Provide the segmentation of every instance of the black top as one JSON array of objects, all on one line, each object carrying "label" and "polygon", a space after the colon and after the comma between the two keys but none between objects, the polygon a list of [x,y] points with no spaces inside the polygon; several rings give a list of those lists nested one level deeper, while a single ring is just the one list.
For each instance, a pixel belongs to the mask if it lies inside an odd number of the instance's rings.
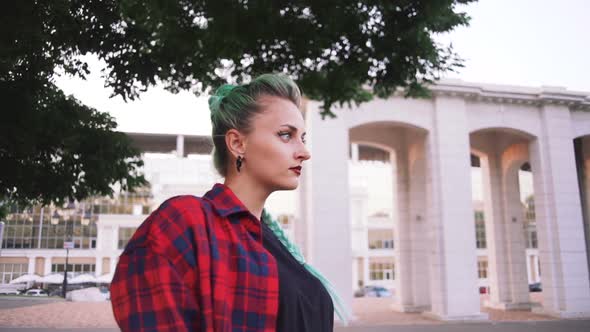
[{"label": "black top", "polygon": [[334,309],[331,297],[321,282],[301,265],[285,247],[266,224],[262,221],[263,245],[273,256],[277,262],[279,278],[279,303],[276,332],[333,332]]}]

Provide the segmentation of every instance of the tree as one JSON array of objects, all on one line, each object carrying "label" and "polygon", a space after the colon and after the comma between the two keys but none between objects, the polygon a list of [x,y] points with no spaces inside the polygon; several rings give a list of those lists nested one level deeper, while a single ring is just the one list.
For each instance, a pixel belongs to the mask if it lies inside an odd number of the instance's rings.
[{"label": "tree", "polygon": [[[131,188],[143,181],[137,173],[125,174],[142,163],[123,135],[111,132],[115,127],[111,118],[87,107],[60,92],[52,83],[56,72],[83,77],[88,74],[87,64],[78,57],[91,52],[106,62],[105,85],[127,100],[136,98],[150,86],[161,84],[173,92],[188,88],[198,95],[225,82],[246,82],[253,76],[266,72],[284,72],[292,76],[309,98],[322,101],[322,116],[335,116],[331,107],[336,104],[366,102],[375,96],[385,98],[402,87],[408,97],[427,95],[425,84],[435,81],[442,72],[461,66],[461,61],[451,47],[435,44],[433,36],[469,22],[466,14],[456,11],[456,6],[473,0],[355,0],[205,0],[201,1],[75,0],[23,0],[6,3],[0,24],[3,34],[0,44],[0,93],[10,107],[3,107],[4,119],[10,119],[1,126],[0,163],[13,166],[0,175],[0,193],[17,197],[52,200],[62,196],[81,198],[88,194],[109,192],[106,185],[119,180]],[[90,158],[94,151],[82,149],[82,145],[93,146],[103,153],[100,160]]]}]

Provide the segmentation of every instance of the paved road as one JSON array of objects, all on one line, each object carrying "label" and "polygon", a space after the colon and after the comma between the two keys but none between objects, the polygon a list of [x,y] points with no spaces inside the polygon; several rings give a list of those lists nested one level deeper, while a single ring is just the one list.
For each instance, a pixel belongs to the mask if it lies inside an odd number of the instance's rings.
[{"label": "paved road", "polygon": [[29,297],[29,298],[21,296],[8,296],[2,295],[0,298],[0,310],[13,308],[24,307],[35,305],[44,304],[54,302],[65,301],[61,298],[57,297]]},{"label": "paved road", "polygon": [[[439,325],[428,325],[410,326],[406,325],[392,326],[359,327],[337,328],[334,332],[437,332],[540,332],[573,332],[590,331],[590,320],[569,320],[567,321],[525,322],[488,323],[451,323]],[[115,329],[51,329],[29,328],[4,328],[0,327],[0,332],[59,332],[63,331],[72,332],[115,332],[119,330]]]}]

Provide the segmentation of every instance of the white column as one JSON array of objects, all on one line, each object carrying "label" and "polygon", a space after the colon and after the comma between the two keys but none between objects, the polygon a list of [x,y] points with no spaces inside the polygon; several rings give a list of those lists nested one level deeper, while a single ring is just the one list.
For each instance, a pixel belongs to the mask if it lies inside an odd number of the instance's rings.
[{"label": "white column", "polygon": [[543,288],[543,308],[546,313],[561,317],[590,317],[590,288],[586,263],[587,258],[585,244],[579,192],[576,173],[570,113],[566,106],[544,105],[541,110],[542,124],[542,134],[531,144],[531,165],[534,176],[535,200],[535,210],[536,216]]},{"label": "white column", "polygon": [[434,121],[434,131],[428,135],[427,157],[428,159],[427,176],[428,227],[431,231],[430,242],[431,253],[430,260],[431,310],[428,314],[441,319],[450,320],[486,319],[487,315],[481,313],[477,277],[477,261],[471,192],[469,140],[465,101],[459,98],[437,96],[435,100]]},{"label": "white column", "polygon": [[31,257],[28,257],[28,270],[27,274],[35,274],[36,257],[32,256],[29,256]]},{"label": "white column", "polygon": [[309,102],[306,117],[311,158],[304,167],[304,171],[309,171],[310,178],[308,196],[308,208],[310,212],[311,250],[310,261],[316,267],[332,282],[347,307],[350,311],[353,298],[351,260],[352,256],[350,223],[348,167],[349,145],[349,133],[347,127],[340,118],[322,120],[319,115],[318,103]]},{"label": "white column", "polygon": [[425,199],[426,195],[426,164],[424,146],[424,135],[419,135],[412,139],[408,139],[408,144],[409,152],[408,156],[409,180],[409,204],[410,208],[408,221],[410,225],[411,248],[412,254],[413,298],[413,311],[425,311],[430,310],[429,263],[429,257],[430,245],[427,238],[428,228],[426,212],[427,208]]},{"label": "white column", "polygon": [[51,272],[52,256],[45,256],[44,267],[44,275],[50,274]]},{"label": "white column", "polygon": [[185,156],[184,151],[184,136],[182,135],[177,135],[176,146],[176,151],[177,157],[182,158]]},{"label": "white column", "polygon": [[295,241],[299,246],[303,255],[307,261],[309,261],[311,249],[310,248],[309,232],[310,222],[310,212],[308,208],[310,199],[309,190],[309,182],[311,178],[308,174],[307,169],[307,163],[304,163],[304,170],[301,175],[299,185],[297,192],[297,209],[295,212],[295,221],[298,223],[294,230],[294,235]]},{"label": "white column", "polygon": [[424,136],[407,133],[404,137],[404,144],[396,151],[395,162],[396,176],[392,177],[397,180],[394,185],[396,201],[395,205],[399,215],[395,219],[395,228],[394,237],[395,249],[394,253],[396,274],[395,283],[394,309],[404,312],[422,312],[430,309],[428,258],[428,248],[425,235],[428,231],[425,221],[425,179]]},{"label": "white column", "polygon": [[486,306],[504,309],[503,305],[510,302],[510,294],[508,284],[508,279],[507,252],[505,244],[505,238],[506,232],[504,219],[503,192],[502,185],[503,185],[500,159],[495,149],[489,149],[485,156],[480,157],[483,187],[484,212],[488,261],[488,275],[490,291],[490,299],[485,304]]},{"label": "white column", "polygon": [[103,257],[101,256],[96,256],[95,259],[95,276],[99,276],[102,275],[102,263]]},{"label": "white column", "polygon": [[508,264],[507,269],[509,281],[510,301],[510,305],[506,309],[527,309],[531,308],[526,267],[527,263],[526,258],[525,232],[523,218],[524,217],[523,208],[520,199],[520,194],[518,172],[520,165],[514,165],[504,175],[504,204],[506,208],[504,217],[506,233],[506,245]]},{"label": "white column", "polygon": [[351,160],[356,162],[357,161],[359,160],[359,145],[355,143],[352,143],[350,149],[351,147]]},{"label": "white column", "polygon": [[396,155],[395,155],[397,175],[394,177],[396,180],[393,186],[396,192],[397,204],[393,204],[397,209],[397,216],[394,220],[395,226],[394,242],[395,246],[394,254],[395,260],[396,277],[394,282],[395,286],[395,292],[393,309],[404,312],[414,312],[414,284],[412,247],[410,211],[409,195],[410,189],[408,153],[406,145],[396,149]]}]

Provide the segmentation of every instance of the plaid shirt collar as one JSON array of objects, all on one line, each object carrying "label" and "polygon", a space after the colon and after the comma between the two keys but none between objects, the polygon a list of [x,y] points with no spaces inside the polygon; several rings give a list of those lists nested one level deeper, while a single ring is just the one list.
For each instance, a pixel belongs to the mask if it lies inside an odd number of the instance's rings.
[{"label": "plaid shirt collar", "polygon": [[230,188],[225,185],[220,183],[216,183],[211,190],[208,191],[204,196],[204,198],[208,199],[212,204],[217,213],[222,217],[227,217],[231,215],[243,212],[250,212],[233,192]]},{"label": "plaid shirt collar", "polygon": [[233,223],[241,223],[261,244],[263,240],[262,227],[258,218],[254,217],[251,213],[233,192],[230,188],[223,184],[217,183],[202,197],[211,202],[213,208],[221,218],[228,218]]}]

